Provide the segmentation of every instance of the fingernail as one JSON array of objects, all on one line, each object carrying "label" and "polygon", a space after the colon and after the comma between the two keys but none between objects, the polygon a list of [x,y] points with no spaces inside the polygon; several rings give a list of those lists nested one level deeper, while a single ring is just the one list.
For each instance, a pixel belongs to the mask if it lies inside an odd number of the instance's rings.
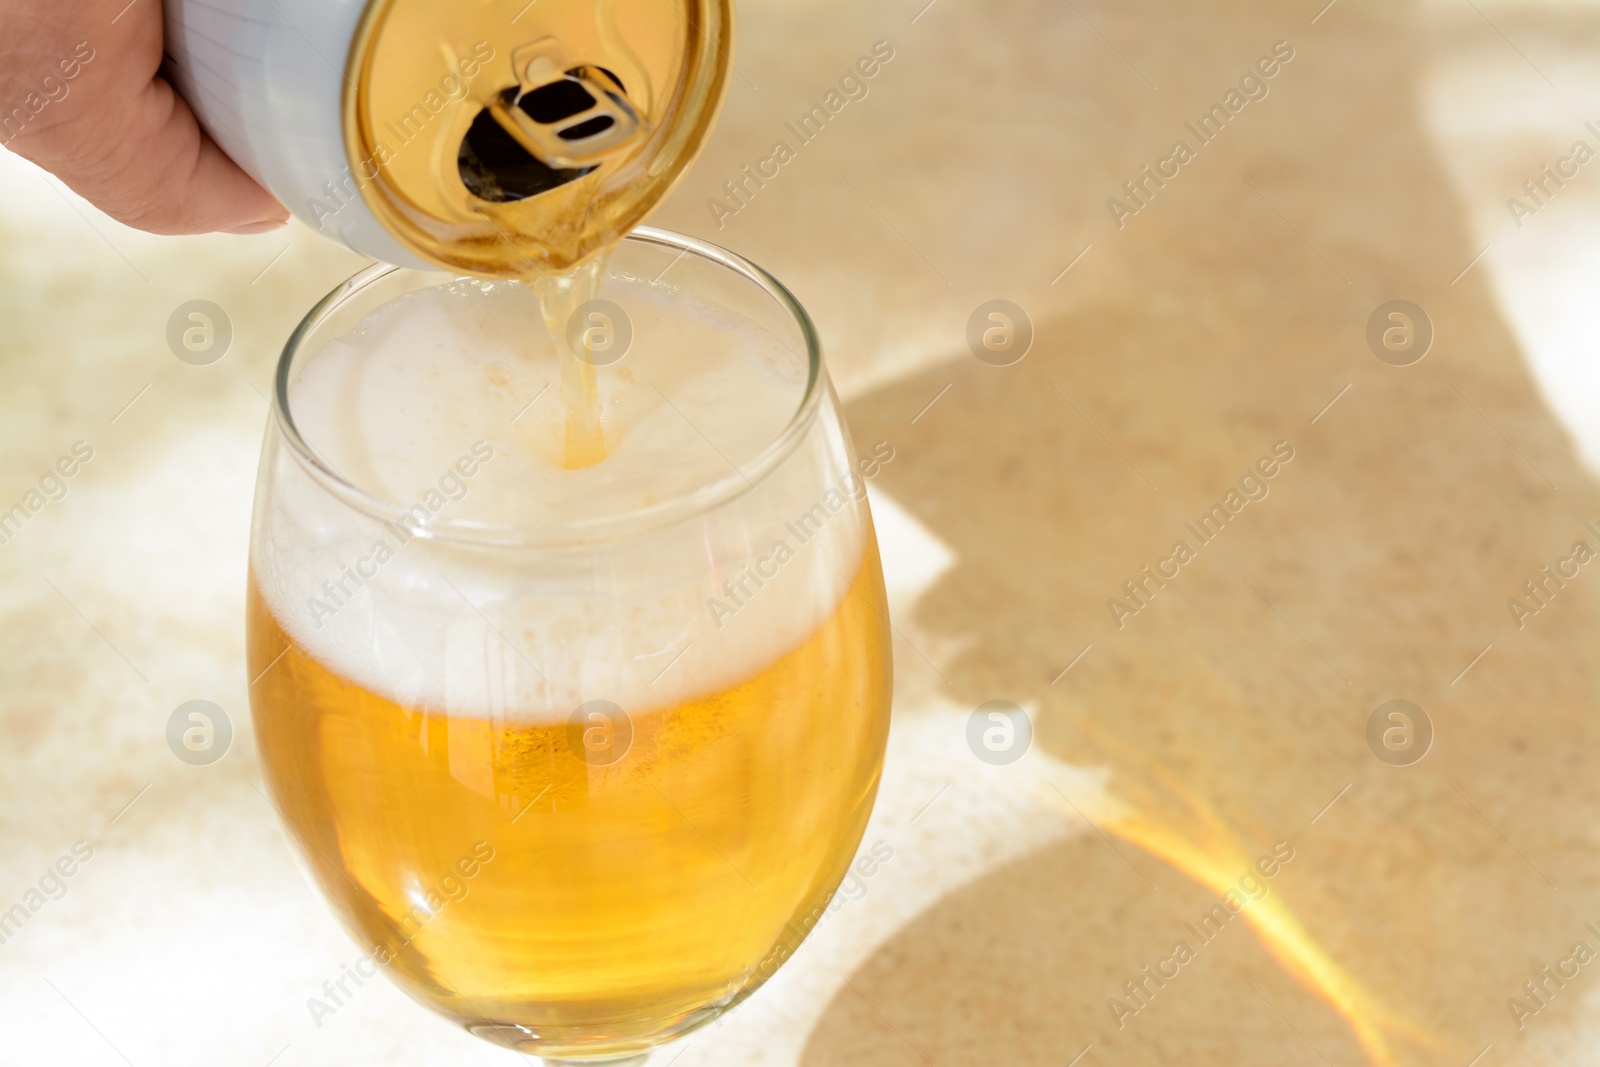
[{"label": "fingernail", "polygon": [[229,229],[224,232],[236,235],[249,235],[263,233],[283,227],[287,224],[288,218],[284,217],[257,221]]}]

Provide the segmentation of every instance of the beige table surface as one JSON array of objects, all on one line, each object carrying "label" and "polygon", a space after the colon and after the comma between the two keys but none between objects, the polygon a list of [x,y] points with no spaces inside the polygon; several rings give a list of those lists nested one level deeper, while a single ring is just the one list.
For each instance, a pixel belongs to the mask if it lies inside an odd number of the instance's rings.
[{"label": "beige table surface", "polygon": [[[1600,162],[1586,165],[1517,226],[1506,201],[1600,127],[1600,4],[1178,0],[752,0],[743,5],[734,85],[713,144],[655,222],[717,239],[773,269],[814,312],[858,442],[891,441],[897,456],[872,487],[897,627],[895,723],[882,793],[868,836],[894,853],[775,980],[725,1021],[654,1058],[684,1067],[1145,1064],[1600,1064],[1600,964],[1577,966],[1575,943],[1600,952],[1599,570],[1587,565],[1520,628],[1507,604],[1600,520]],[[252,483],[273,359],[298,316],[361,261],[302,228],[251,238],[156,239],[112,224],[25,163],[0,157],[0,510],[81,439],[94,457],[0,553],[0,908],[10,907],[78,840],[94,854],[0,951],[0,1065],[513,1064],[375,982],[318,1026],[306,1003],[357,954],[298,872],[257,783],[240,625]],[[707,202],[881,40],[895,55],[857,100],[720,229]],[[1295,450],[1269,487],[1120,629],[1106,605],[1280,440]],[[1105,205],[1281,40],[1295,58],[1120,229]],[[196,297],[221,304],[236,331],[230,354],[209,368],[180,364],[163,341],[171,310]],[[1026,360],[1005,369],[979,363],[964,341],[969,315],[993,297],[1025,307],[1037,334]],[[175,760],[163,736],[170,712],[191,698],[217,701],[237,728],[229,755],[208,768]],[[972,709],[993,698],[1016,702],[1034,720],[1033,748],[1010,767],[979,762],[964,740]],[[1367,318],[1394,297],[1425,308],[1436,338],[1420,364],[1394,368],[1367,349]],[[1390,767],[1368,750],[1367,718],[1391,698],[1420,704],[1437,736],[1421,763]],[[1293,851],[1262,899],[1204,943],[1187,929],[1280,841]],[[1182,939],[1194,953],[1137,1013],[1124,990]]]}]

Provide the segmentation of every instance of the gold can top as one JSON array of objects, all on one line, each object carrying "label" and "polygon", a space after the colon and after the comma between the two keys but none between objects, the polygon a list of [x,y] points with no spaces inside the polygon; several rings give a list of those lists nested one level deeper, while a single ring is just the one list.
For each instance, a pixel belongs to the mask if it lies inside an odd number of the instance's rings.
[{"label": "gold can top", "polygon": [[372,0],[354,36],[344,95],[343,129],[351,169],[366,204],[404,248],[445,269],[486,277],[517,278],[568,271],[639,224],[691,165],[713,122],[727,83],[732,43],[732,0]]}]

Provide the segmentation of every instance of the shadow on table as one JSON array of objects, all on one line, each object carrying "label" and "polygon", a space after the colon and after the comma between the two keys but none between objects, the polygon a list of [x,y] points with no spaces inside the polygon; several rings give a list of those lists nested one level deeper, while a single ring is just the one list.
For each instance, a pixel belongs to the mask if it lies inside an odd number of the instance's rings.
[{"label": "shadow on table", "polygon": [[[940,667],[963,707],[998,698],[1036,707],[1036,744],[1060,762],[1108,768],[1111,803],[1089,811],[1112,838],[1083,832],[952,892],[898,933],[853,974],[816,1027],[802,1061],[806,1066],[1067,1064],[1092,1044],[1086,1063],[1466,1063],[1487,1045],[1545,1062],[1570,1039],[1584,993],[1557,995],[1520,1036],[1507,1004],[1541,963],[1554,965],[1584,939],[1600,877],[1595,786],[1597,578],[1574,579],[1520,632],[1506,602],[1582,539],[1600,498],[1541,399],[1479,268],[1451,284],[1477,250],[1416,111],[1421,43],[1405,9],[1347,5],[1311,29],[1264,2],[1212,12],[1145,4],[1098,17],[1099,27],[1160,76],[1163,93],[1133,92],[1115,50],[1077,75],[1103,126],[1147,130],[1151,162],[1264,45],[1289,36],[1298,53],[1272,90],[1119,231],[1104,223],[1088,258],[1060,283],[1084,294],[1071,310],[1038,322],[1034,348],[1020,364],[997,370],[965,354],[857,399],[848,411],[857,440],[890,439],[900,455],[878,484],[955,552],[958,560],[902,626],[966,650]],[[1424,307],[1438,335],[1426,360],[1402,369],[1376,360],[1364,337],[1373,309],[1400,296]],[[1437,735],[1427,759],[1403,768],[1376,759],[1366,733],[1374,709],[1396,697],[1421,705]],[[1278,841],[1295,850],[1258,903],[1207,944],[1188,929]],[[1208,543],[1186,526],[1218,504],[1282,441],[1294,452]],[[1195,953],[1136,1015],[1107,1007],[1162,958],[1182,939]],[[1139,606],[1124,590],[1183,540],[1195,555]],[[994,32],[1025,34],[1023,19],[984,13]],[[1592,35],[1594,16],[1564,15]]]}]

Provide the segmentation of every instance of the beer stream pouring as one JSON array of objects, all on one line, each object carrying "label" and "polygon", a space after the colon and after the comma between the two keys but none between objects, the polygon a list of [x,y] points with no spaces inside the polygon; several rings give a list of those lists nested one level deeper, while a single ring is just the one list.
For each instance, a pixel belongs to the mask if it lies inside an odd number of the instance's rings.
[{"label": "beer stream pouring", "polygon": [[732,36],[730,0],[166,0],[166,73],[218,145],[307,225],[361,253],[392,264],[502,278],[566,271],[637,225],[688,168],[712,124],[726,85]]}]

